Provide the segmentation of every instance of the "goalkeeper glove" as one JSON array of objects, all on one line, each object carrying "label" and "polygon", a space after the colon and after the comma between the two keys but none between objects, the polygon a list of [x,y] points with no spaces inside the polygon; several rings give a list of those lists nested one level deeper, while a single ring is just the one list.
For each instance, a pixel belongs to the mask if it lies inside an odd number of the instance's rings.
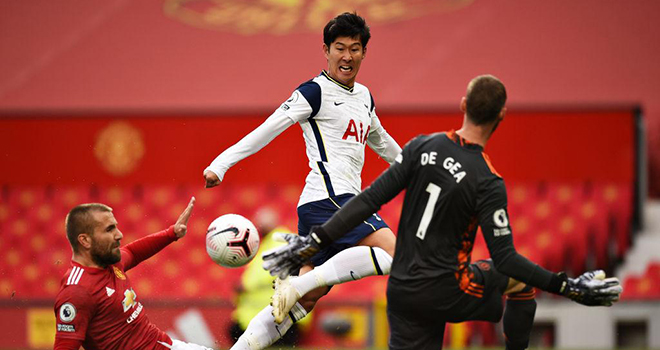
[{"label": "goalkeeper glove", "polygon": [[564,280],[559,293],[580,304],[590,306],[611,306],[614,302],[618,301],[623,290],[617,278],[607,278],[603,270],[596,270],[584,273],[575,279],[569,278],[562,272],[557,276]]},{"label": "goalkeeper glove", "polygon": [[[301,267],[314,255],[321,249],[321,243],[330,243],[323,229],[319,226],[313,226],[309,236],[302,237],[294,234],[281,234],[275,237],[277,239],[281,241],[287,241],[287,245],[273,249],[263,254],[264,263],[263,268],[269,271],[271,275],[279,277],[283,279],[292,274],[298,272]],[[323,241],[320,237],[324,237]]]}]

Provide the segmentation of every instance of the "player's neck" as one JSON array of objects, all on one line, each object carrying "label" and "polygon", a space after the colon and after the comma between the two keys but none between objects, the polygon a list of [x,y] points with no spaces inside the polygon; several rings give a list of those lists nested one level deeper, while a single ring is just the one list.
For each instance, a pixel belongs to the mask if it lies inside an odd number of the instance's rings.
[{"label": "player's neck", "polygon": [[461,128],[455,132],[461,137],[471,143],[477,144],[485,148],[488,141],[500,122],[499,121],[483,125],[477,125],[473,123],[469,120],[467,116],[464,116],[464,120]]},{"label": "player's neck", "polygon": [[353,77],[350,81],[345,81],[335,76],[331,73],[330,69],[326,69],[328,70],[324,70],[327,76],[336,82],[347,87],[352,88],[353,88],[356,80],[357,76]]},{"label": "player's neck", "polygon": [[76,253],[74,252],[71,260],[85,267],[89,267],[102,269],[106,267],[100,266],[94,262],[90,255],[89,254],[81,253]]},{"label": "player's neck", "polygon": [[464,124],[461,129],[457,130],[456,133],[457,134],[468,142],[479,145],[485,148],[487,142],[489,138],[489,133],[487,137],[482,128],[474,126],[468,126]]}]

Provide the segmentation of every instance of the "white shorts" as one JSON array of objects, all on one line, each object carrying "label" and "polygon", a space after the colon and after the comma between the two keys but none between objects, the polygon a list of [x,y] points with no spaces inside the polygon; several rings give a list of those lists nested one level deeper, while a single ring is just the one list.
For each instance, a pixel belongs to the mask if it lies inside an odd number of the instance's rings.
[{"label": "white shorts", "polygon": [[172,339],[172,344],[170,347],[169,344],[158,342],[163,345],[173,350],[213,350],[213,349],[203,346],[191,343],[187,343],[177,340]]}]

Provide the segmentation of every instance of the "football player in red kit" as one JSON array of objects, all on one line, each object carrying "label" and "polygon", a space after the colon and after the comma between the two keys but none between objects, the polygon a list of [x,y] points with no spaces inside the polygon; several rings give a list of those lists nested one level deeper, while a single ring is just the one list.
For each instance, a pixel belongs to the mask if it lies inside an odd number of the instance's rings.
[{"label": "football player in red kit", "polygon": [[120,246],[122,235],[111,208],[103,204],[95,203],[78,205],[70,211],[66,218],[66,232],[73,251],[71,266],[61,281],[61,287],[55,302],[56,330],[54,350],[77,350],[81,346],[87,350],[113,350],[132,349],[136,350],[167,349],[208,349],[202,346],[175,341],[149,321],[143,306],[126,272],[152,256],[173,242],[185,236],[195,200],[193,197],[174,225],[165,230],[142,238],[123,247]]}]

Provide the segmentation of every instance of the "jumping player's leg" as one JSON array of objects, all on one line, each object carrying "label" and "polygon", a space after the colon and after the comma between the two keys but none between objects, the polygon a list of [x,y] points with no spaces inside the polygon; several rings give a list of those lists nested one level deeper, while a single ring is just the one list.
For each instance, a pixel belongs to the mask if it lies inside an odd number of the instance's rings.
[{"label": "jumping player's leg", "polygon": [[391,268],[392,257],[394,253],[395,237],[392,231],[386,227],[379,230],[362,239],[357,246],[346,249],[338,253],[324,263],[305,274],[291,280],[292,285],[301,297],[315,288],[334,285],[375,275],[388,275]]},{"label": "jumping player's leg", "polygon": [[273,308],[269,305],[259,312],[250,322],[247,328],[231,349],[234,350],[257,350],[264,349],[273,344],[283,336],[295,322],[305,317],[307,313],[303,307],[298,303],[296,303],[289,314],[290,316],[285,318],[281,323],[276,323],[272,314]]},{"label": "jumping player's leg", "polygon": [[386,275],[390,272],[395,243],[395,237],[392,231],[387,227],[383,227],[359,241],[357,246],[342,250],[322,264],[312,269],[310,265],[302,268],[300,276],[280,281],[273,297],[274,316],[277,321],[285,318],[290,308],[298,300],[309,313],[320,298],[328,292],[329,286],[376,275]]},{"label": "jumping player's leg", "polygon": [[519,350],[526,349],[529,345],[529,340],[536,309],[535,292],[534,288],[528,286],[523,283],[510,278],[508,287],[505,293],[507,297],[503,320],[503,327],[505,336],[506,350]]},{"label": "jumping player's leg", "polygon": [[[395,242],[395,236],[389,228],[381,228],[358,243],[366,246],[353,247],[340,252],[331,258],[325,263],[315,268],[309,264],[300,269],[300,276],[290,281],[295,282],[299,280],[306,281],[307,285],[300,283],[304,295],[297,291],[288,280],[276,281],[276,290],[273,299],[273,306],[280,310],[281,319],[276,320],[273,314],[274,307],[268,306],[252,319],[245,332],[231,349],[235,350],[262,349],[272,344],[284,335],[291,326],[293,322],[302,319],[307,313],[313,309],[317,301],[330,290],[328,286],[372,275],[389,273],[392,258],[385,250],[393,253]],[[316,283],[322,279],[325,283]],[[282,303],[288,304],[283,307]]]}]

